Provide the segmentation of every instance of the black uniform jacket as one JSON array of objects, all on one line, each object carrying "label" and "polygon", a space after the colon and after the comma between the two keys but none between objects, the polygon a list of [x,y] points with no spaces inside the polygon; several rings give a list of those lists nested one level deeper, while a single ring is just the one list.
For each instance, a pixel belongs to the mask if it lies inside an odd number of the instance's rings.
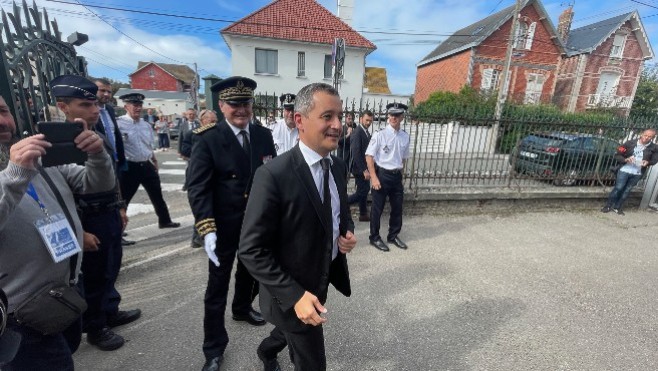
[{"label": "black uniform jacket", "polygon": [[222,229],[222,222],[226,221],[233,226],[237,223],[236,245],[239,234],[239,228],[249,195],[254,173],[259,166],[276,156],[274,145],[271,133],[267,128],[249,124],[251,156],[251,160],[240,144],[236,136],[225,120],[197,129],[195,141],[191,154],[187,181],[189,202],[196,221],[196,228],[202,236],[210,232],[218,232],[218,239],[222,233],[233,233]]},{"label": "black uniform jacket", "polygon": [[[114,126],[115,142],[118,161],[117,165],[120,169],[124,164],[126,160],[125,156],[123,140],[116,119],[116,115],[113,107],[106,103],[105,107],[111,119]],[[95,130],[101,133],[105,136],[107,135],[101,118],[100,117],[95,126]]]},{"label": "black uniform jacket", "polygon": [[361,125],[359,125],[352,131],[350,143],[352,158],[352,173],[356,175],[363,175],[364,171],[367,170],[367,166],[365,158],[365,153],[370,141],[370,137],[365,131]]},{"label": "black uniform jacket", "polygon": [[[638,140],[634,139],[626,142],[621,146],[618,149],[614,157],[618,164],[611,169],[615,171],[619,170],[625,163],[625,159],[634,155],[634,151]],[[643,176],[647,169],[651,166],[655,165],[658,161],[658,147],[654,142],[649,142],[643,152],[643,160],[649,161],[649,166],[642,167],[641,172]]]},{"label": "black uniform jacket", "polygon": [[[322,202],[310,171],[298,145],[257,170],[244,219],[239,248],[239,257],[252,276],[261,283],[260,294],[260,308],[265,319],[285,331],[302,331],[306,326],[297,317],[294,311],[294,304],[308,291],[316,296],[323,304],[326,300],[329,282],[347,297],[351,292],[346,256],[341,253],[332,261],[332,247],[326,235],[332,233],[331,221],[325,222],[322,211]],[[332,155],[333,161],[332,171],[340,197],[340,233],[344,236],[347,230],[354,231],[354,226],[347,203],[345,163]]]}]

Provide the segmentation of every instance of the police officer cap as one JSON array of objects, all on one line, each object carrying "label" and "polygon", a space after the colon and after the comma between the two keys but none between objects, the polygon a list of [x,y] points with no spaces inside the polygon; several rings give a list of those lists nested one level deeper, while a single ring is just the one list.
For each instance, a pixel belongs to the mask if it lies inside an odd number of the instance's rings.
[{"label": "police officer cap", "polygon": [[296,95],[289,93],[285,93],[287,94],[282,94],[279,98],[281,105],[285,108],[292,108],[294,107]]},{"label": "police officer cap", "polygon": [[408,108],[408,106],[404,104],[400,103],[390,103],[386,105],[387,112],[388,114],[397,115],[405,113],[405,112]]},{"label": "police officer cap", "polygon": [[76,98],[86,100],[98,100],[96,95],[98,88],[95,83],[82,76],[74,75],[63,75],[55,78],[50,82],[50,86],[52,94],[55,98],[65,97],[72,98]]},{"label": "police officer cap", "polygon": [[119,99],[120,99],[125,103],[143,103],[145,97],[143,94],[137,93],[128,93],[120,96]]},{"label": "police officer cap", "polygon": [[234,102],[248,102],[254,100],[254,91],[258,84],[254,80],[240,76],[233,76],[215,83],[211,87],[211,92],[219,92],[219,99],[223,101]]}]

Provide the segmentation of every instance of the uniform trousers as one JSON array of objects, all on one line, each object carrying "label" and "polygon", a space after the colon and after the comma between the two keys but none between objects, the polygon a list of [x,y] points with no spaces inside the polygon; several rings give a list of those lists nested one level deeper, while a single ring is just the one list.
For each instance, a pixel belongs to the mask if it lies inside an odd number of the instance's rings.
[{"label": "uniform trousers", "polygon": [[107,316],[116,315],[121,297],[115,287],[121,264],[122,256],[121,238],[122,234],[122,223],[118,209],[85,214],[81,217],[83,228],[86,232],[93,234],[100,240],[98,251],[83,252],[82,268],[85,297],[88,307],[83,316],[84,328],[89,332],[97,331],[106,326]]},{"label": "uniform trousers", "polygon": [[391,171],[381,168],[377,168],[377,176],[382,187],[378,190],[372,190],[372,199],[370,229],[369,241],[374,241],[380,238],[380,221],[387,196],[389,198],[390,206],[389,228],[387,238],[388,241],[395,239],[401,231],[402,223],[402,215],[403,195],[404,191],[402,181],[402,174],[400,170],[395,170]]},{"label": "uniform trousers", "polygon": [[358,202],[360,215],[363,216],[368,215],[367,204],[367,199],[368,193],[370,189],[370,181],[365,179],[363,173],[359,174],[354,174],[355,181],[356,185],[356,192],[348,197],[348,203],[351,205]]},{"label": "uniform trousers", "polygon": [[128,169],[121,174],[120,183],[122,195],[126,204],[129,204],[141,184],[144,187],[153,205],[160,224],[171,223],[171,218],[168,209],[163,197],[161,186],[161,182],[157,171],[154,166],[150,161],[138,162],[127,161]]},{"label": "uniform trousers", "polygon": [[[217,224],[222,226],[222,232],[218,233],[215,252],[220,262],[219,268],[208,260],[209,273],[207,287],[204,300],[204,336],[203,351],[207,360],[223,355],[229,340],[225,325],[225,313],[231,272],[236,256],[243,215],[243,212],[231,218],[218,219]],[[258,284],[238,258],[235,276],[235,289],[231,312],[235,315],[246,315],[252,308],[252,302],[258,293]]]}]

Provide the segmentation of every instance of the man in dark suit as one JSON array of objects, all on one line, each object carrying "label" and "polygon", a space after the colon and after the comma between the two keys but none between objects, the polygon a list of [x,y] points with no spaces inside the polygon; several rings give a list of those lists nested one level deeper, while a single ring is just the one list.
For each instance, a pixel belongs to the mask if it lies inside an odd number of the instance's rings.
[{"label": "man in dark suit", "polygon": [[[209,258],[209,278],[205,296],[204,333],[203,349],[206,360],[203,370],[218,370],[223,360],[223,355],[229,340],[224,321],[230,275],[238,247],[241,227],[254,173],[259,166],[276,156],[272,135],[268,129],[250,123],[253,110],[253,93],[257,82],[247,78],[237,76],[222,80],[211,87],[211,91],[218,92],[220,108],[226,119],[217,124],[210,124],[197,130],[189,164],[188,197],[196,222],[195,227],[204,240],[204,246]],[[261,314],[252,309],[252,302],[258,292],[257,284],[238,258],[235,279],[235,292],[232,306],[233,320],[244,321],[256,326],[265,324]]]},{"label": "man in dark suit", "polygon": [[345,175],[349,174],[350,169],[351,165],[351,155],[350,151],[351,145],[351,135],[355,127],[354,118],[354,113],[348,112],[345,117],[345,124],[342,128],[341,138],[339,140],[337,149],[336,153],[337,157],[343,160],[346,164],[348,173]]},{"label": "man in dark suit", "polygon": [[240,242],[239,256],[249,271],[261,284],[260,307],[264,318],[275,326],[270,336],[261,343],[257,353],[268,371],[280,369],[275,354],[288,344],[296,370],[326,370],[326,362],[322,324],[327,321],[325,303],[330,282],[344,295],[349,296],[351,292],[346,256],[357,243],[353,233],[354,225],[350,217],[346,191],[346,164],[329,153],[337,148],[341,130],[341,102],[337,91],[327,84],[315,83],[302,88],[296,98],[294,119],[299,131],[300,142],[297,146],[257,170],[251,196],[247,205]]},{"label": "man in dark suit", "polygon": [[371,135],[369,129],[373,121],[373,113],[369,110],[365,110],[361,115],[360,120],[360,124],[353,130],[350,142],[352,161],[352,167],[351,171],[354,176],[356,184],[356,189],[355,193],[349,196],[348,201],[350,205],[357,203],[359,204],[359,221],[364,222],[370,221],[369,214],[367,208],[367,198],[370,188],[370,176],[365,157],[365,152],[369,144]]}]

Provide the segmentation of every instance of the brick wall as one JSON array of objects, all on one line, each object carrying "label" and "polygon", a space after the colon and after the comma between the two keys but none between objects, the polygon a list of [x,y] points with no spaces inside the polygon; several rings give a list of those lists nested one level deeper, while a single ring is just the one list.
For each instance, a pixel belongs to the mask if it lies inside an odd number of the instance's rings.
[{"label": "brick wall", "polygon": [[430,94],[437,91],[441,91],[458,92],[466,83],[470,61],[470,50],[465,51],[449,57],[418,68],[414,98],[416,103],[422,102],[428,99]]},{"label": "brick wall", "polygon": [[151,64],[143,68],[131,76],[131,89],[170,91],[183,91],[181,82],[165,71],[158,66]]}]

